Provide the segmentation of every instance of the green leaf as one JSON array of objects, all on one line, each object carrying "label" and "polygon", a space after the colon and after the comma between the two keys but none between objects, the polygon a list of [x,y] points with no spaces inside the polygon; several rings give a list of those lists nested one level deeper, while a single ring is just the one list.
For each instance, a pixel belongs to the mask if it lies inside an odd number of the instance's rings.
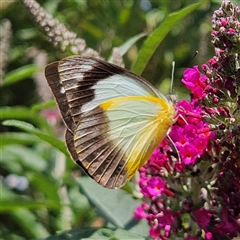
[{"label": "green leaf", "polygon": [[82,20],[79,24],[80,29],[84,30],[93,35],[94,37],[98,38],[102,38],[103,36],[103,32],[100,28],[95,25],[94,25],[89,22]]},{"label": "green leaf", "polygon": [[1,213],[12,212],[19,209],[40,209],[44,207],[45,208],[56,209],[60,209],[61,207],[61,205],[57,202],[47,200],[43,201],[30,200],[18,199],[14,201],[15,200],[9,199],[8,200],[4,201],[5,200],[1,201],[1,206],[0,211]]},{"label": "green leaf", "polygon": [[107,189],[99,185],[94,181],[90,178],[86,177],[82,177],[76,180],[79,185],[81,190],[88,198],[91,204],[93,204],[99,211],[101,216],[107,221],[113,224],[117,227],[122,228],[131,232],[139,234],[142,236],[148,236],[148,227],[146,221],[138,221],[134,220],[133,215],[134,209],[142,203],[139,199],[134,199],[132,196],[121,189]]},{"label": "green leaf", "polygon": [[58,184],[55,183],[57,182],[50,179],[45,175],[47,174],[43,174],[39,171],[38,173],[35,173],[28,175],[27,176],[32,185],[40,192],[42,192],[50,199],[56,203],[60,206],[60,202],[59,193],[58,195],[59,188]]},{"label": "green leaf", "polygon": [[9,217],[10,217],[12,222],[18,225],[22,232],[24,232],[30,237],[27,239],[34,238],[39,238],[39,237],[43,238],[48,236],[49,234],[45,228],[39,223],[36,220],[36,218],[34,214],[26,208],[37,209],[48,207],[54,208],[59,208],[59,207],[56,203],[48,201],[44,201],[40,202],[27,199],[25,199],[14,193],[10,191],[3,186],[2,185],[1,192],[1,205],[0,212],[3,213],[8,213]]},{"label": "green leaf", "polygon": [[21,196],[14,193],[2,185],[1,188],[1,205],[0,212],[3,213],[9,212],[13,212],[19,209],[39,209],[43,207],[45,208],[46,207],[53,209],[60,209],[61,207],[60,203],[59,201],[55,201],[49,200],[39,201],[31,199],[28,199],[24,197],[21,197]]},{"label": "green leaf", "polygon": [[131,232],[118,228],[82,228],[80,229],[76,229],[64,232],[57,235],[46,238],[46,240],[65,240],[67,239],[96,240],[143,240],[147,238],[141,236],[137,234],[129,233]]},{"label": "green leaf", "polygon": [[7,145],[21,144],[24,145],[33,144],[40,141],[40,139],[36,137],[31,134],[19,132],[12,132],[8,133],[0,134],[0,140],[1,138],[0,144],[0,148]]},{"label": "green leaf", "polygon": [[[11,145],[13,146],[7,146],[0,150],[1,152],[0,156],[1,168],[10,173],[14,173],[20,175],[22,175],[24,171],[24,166],[21,162],[17,156],[13,156],[11,153],[11,149],[16,145]],[[9,150],[10,147],[10,152]]]},{"label": "green leaf", "polygon": [[[1,157],[0,155],[1,162],[4,166],[5,165],[9,164],[9,160],[8,156],[9,156],[15,160],[16,162],[20,162],[22,166],[24,166],[27,168],[37,172],[38,171],[44,171],[47,165],[45,159],[44,159],[35,151],[29,148],[19,145],[10,145],[1,149]],[[14,164],[13,161],[12,164]]]},{"label": "green leaf", "polygon": [[15,83],[25,79],[31,77],[38,72],[42,70],[42,69],[37,66],[33,64],[29,64],[18,68],[6,74],[4,78],[4,85],[7,85]]},{"label": "green leaf", "polygon": [[56,101],[54,100],[50,100],[50,101],[37,104],[33,105],[31,108],[31,110],[36,111],[42,110],[44,109],[51,108],[56,106]]},{"label": "green leaf", "polygon": [[33,134],[46,142],[47,142],[55,148],[62,152],[63,154],[69,158],[70,158],[69,154],[66,148],[65,143],[48,134],[46,134],[40,131],[32,125],[26,122],[15,120],[8,120],[3,122],[3,125],[8,126],[16,127],[32,134]]},{"label": "green leaf", "polygon": [[[139,33],[141,34],[137,34],[137,35],[132,37],[123,44],[120,46],[118,48],[121,55],[122,56],[135,44],[138,40],[147,35],[144,33]],[[112,55],[109,60],[109,62],[112,62]]]},{"label": "green leaf", "polygon": [[28,239],[37,238],[43,238],[49,236],[49,234],[48,232],[41,223],[38,222],[35,215],[30,211],[26,209],[20,208],[10,213],[10,216],[13,222],[17,222],[15,223],[20,226],[22,231],[24,231],[26,235],[27,233]]},{"label": "green leaf", "polygon": [[52,131],[52,129],[47,122],[41,115],[36,112],[31,110],[31,109],[24,107],[3,107],[1,108],[0,109],[0,120],[10,120],[8,119],[26,120],[30,121],[34,123],[38,126],[43,128],[46,129],[47,132],[51,133]]},{"label": "green leaf", "polygon": [[189,6],[179,11],[169,14],[162,23],[145,41],[140,51],[139,52],[138,56],[132,67],[132,71],[137,74],[141,75],[148,62],[152,56],[159,45],[167,34],[173,27],[176,23],[177,23],[187,15],[199,7],[203,2],[201,3],[197,3]]}]

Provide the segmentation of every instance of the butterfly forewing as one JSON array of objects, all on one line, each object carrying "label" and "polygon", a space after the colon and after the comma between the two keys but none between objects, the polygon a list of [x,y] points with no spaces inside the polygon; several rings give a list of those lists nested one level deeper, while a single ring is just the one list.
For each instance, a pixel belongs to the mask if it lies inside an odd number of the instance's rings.
[{"label": "butterfly forewing", "polygon": [[58,72],[58,68],[59,62],[55,62],[50,64],[45,68],[45,75],[49,85],[54,95],[59,107],[61,114],[66,125],[71,131],[74,130],[76,125],[75,124],[72,120],[72,117],[71,112],[69,108],[69,104],[67,100],[66,93],[64,89],[61,80],[60,82],[60,77]]},{"label": "butterfly forewing", "polygon": [[73,56],[51,64],[46,67],[45,74],[51,88],[59,106],[63,118],[67,126],[66,139],[67,146],[75,162],[84,168],[90,176],[94,178],[101,185],[108,188],[117,188],[122,186],[148,159],[153,150],[165,136],[173,120],[174,110],[173,105],[157,90],[143,79],[124,69],[97,59]]}]

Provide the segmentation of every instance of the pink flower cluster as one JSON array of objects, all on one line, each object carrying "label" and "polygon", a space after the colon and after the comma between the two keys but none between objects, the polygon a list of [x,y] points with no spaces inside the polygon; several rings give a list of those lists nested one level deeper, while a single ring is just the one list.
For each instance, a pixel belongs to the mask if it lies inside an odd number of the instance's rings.
[{"label": "pink flower cluster", "polygon": [[[179,102],[176,107],[178,110],[176,122],[173,125],[169,135],[173,141],[175,146],[166,139],[160,145],[153,153],[147,164],[140,169],[140,174],[139,185],[142,193],[146,200],[141,206],[137,207],[134,215],[136,219],[146,219],[150,226],[149,235],[156,239],[168,239],[169,236],[178,236],[178,232],[185,232],[185,240],[198,239],[204,234],[204,238],[209,240],[214,239],[213,233],[223,237],[227,230],[232,232],[234,237],[236,234],[236,221],[221,221],[213,227],[209,227],[214,224],[210,221],[217,215],[217,210],[208,210],[204,208],[203,204],[199,204],[199,206],[195,206],[195,201],[191,195],[195,190],[193,185],[194,181],[189,185],[189,178],[198,174],[198,164],[204,164],[204,155],[208,156],[208,150],[211,146],[210,141],[215,135],[210,129],[208,124],[203,121],[202,117],[204,113],[200,106],[195,103],[205,95],[207,87],[204,83],[206,82],[206,77],[202,76],[196,66],[191,69],[185,69],[183,82],[188,86],[191,86],[194,99],[190,102],[184,100]],[[198,200],[203,202],[207,199],[206,194],[206,189],[200,189],[201,185],[196,184]],[[193,225],[202,230],[193,236],[190,233],[186,235]],[[185,228],[183,224],[183,220],[187,213],[190,219],[189,227]],[[169,209],[168,206],[170,202],[176,207]],[[184,190],[183,186],[190,189]],[[214,205],[214,201],[210,204]],[[198,94],[195,94],[197,90]]]},{"label": "pink flower cluster", "polygon": [[[183,215],[191,209],[190,205],[182,197],[174,183],[167,180],[171,177],[177,179],[178,174],[183,174],[192,171],[200,156],[207,150],[209,139],[213,136],[208,125],[202,121],[202,111],[201,107],[195,105],[194,101],[190,102],[183,100],[176,105],[177,112],[176,121],[173,125],[169,135],[174,142],[174,146],[166,139],[160,144],[159,148],[154,151],[151,157],[146,165],[140,169],[140,175],[139,186],[144,197],[148,199],[150,203],[144,202],[136,210],[134,215],[136,219],[147,219],[150,226],[149,234],[154,238],[159,239],[168,239],[170,233],[179,231],[183,228],[181,219]],[[200,83],[206,78],[200,76],[197,66],[192,69],[187,69],[184,73],[184,77],[183,82],[199,93],[195,95],[199,98],[204,96],[204,84]],[[192,211],[192,217],[197,216],[194,220],[203,226],[209,222],[209,215],[202,214],[205,218],[201,217],[200,213],[206,209],[199,208]],[[166,205],[168,201],[179,202],[184,200],[185,203],[181,207],[179,205],[176,210],[169,210]]]},{"label": "pink flower cluster", "polygon": [[[177,121],[172,127],[170,134],[169,134],[175,145],[179,153],[182,165],[195,164],[197,158],[203,154],[207,147],[209,139],[212,135],[210,130],[208,124],[202,121],[202,111],[200,107],[195,107],[194,102],[190,102],[183,100],[176,105],[176,109],[178,109]],[[188,76],[190,69],[187,69],[184,76]],[[191,72],[196,72],[195,67]],[[178,171],[181,169],[175,169]],[[179,162],[178,165],[179,168]]]},{"label": "pink flower cluster", "polygon": [[207,87],[208,83],[208,79],[205,75],[201,76],[197,66],[194,66],[193,69],[189,68],[185,70],[184,74],[184,78],[182,81],[189,90],[191,90],[191,91],[193,95],[193,99],[197,100],[202,98],[206,96],[205,89]]},{"label": "pink flower cluster", "polygon": [[207,63],[202,65],[202,75],[196,66],[185,70],[182,81],[191,92],[191,101],[181,101],[176,105],[177,113],[176,119],[169,134],[171,140],[165,139],[154,152],[145,166],[140,169],[139,185],[144,199],[141,206],[137,207],[134,215],[136,219],[146,219],[150,226],[149,235],[156,239],[172,239],[176,237],[186,240],[209,239],[231,239],[238,236],[240,232],[240,160],[239,156],[240,136],[240,124],[239,120],[240,102],[239,54],[235,54],[239,48],[240,24],[240,8],[227,1],[223,1],[221,8],[213,13],[213,43],[216,54]]}]

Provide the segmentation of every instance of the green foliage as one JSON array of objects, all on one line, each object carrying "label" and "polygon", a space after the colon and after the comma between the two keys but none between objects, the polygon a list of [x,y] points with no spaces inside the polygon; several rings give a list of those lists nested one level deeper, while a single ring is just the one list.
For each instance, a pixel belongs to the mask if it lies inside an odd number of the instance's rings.
[{"label": "green foliage", "polygon": [[28,132],[34,135],[47,142],[60,151],[64,154],[65,154],[65,156],[70,158],[69,154],[64,143],[63,142],[48,134],[46,134],[33,127],[31,124],[25,122],[14,120],[10,120],[3,122],[3,125],[8,126],[12,126],[17,127],[24,131]]},{"label": "green foliage", "polygon": [[[36,80],[36,73],[42,72],[42,68],[36,64],[36,53],[43,52],[47,53],[46,63],[57,60],[67,56],[67,52],[62,52],[47,41],[46,37],[31,20],[24,5],[18,2],[7,1],[1,6],[2,16],[9,19],[12,25],[10,48],[6,50],[7,58],[3,77],[0,81],[1,106],[0,110],[1,134],[0,138],[1,186],[0,230],[2,239],[134,239],[146,239],[148,234],[148,228],[144,222],[137,222],[133,220],[133,210],[141,202],[133,196],[134,189],[130,183],[122,190],[107,190],[99,186],[89,178],[81,177],[85,174],[71,161],[64,142],[58,139],[63,139],[65,127],[61,121],[54,102],[42,96],[39,90],[39,84]],[[85,40],[88,47],[100,52],[102,56],[111,60],[111,54],[113,47],[119,47],[120,54],[124,56],[124,61],[128,69],[133,65],[133,71],[140,73],[157,86],[161,85],[166,92],[171,72],[171,61],[176,60],[176,87],[181,98],[185,95],[180,86],[180,81],[183,68],[202,62],[203,58],[208,59],[211,50],[205,43],[205,38],[209,37],[210,23],[204,20],[215,6],[210,1],[203,4],[197,3],[191,6],[192,1],[133,1],[104,1],[100,0],[92,1],[66,1],[38,0],[41,5],[69,29]],[[194,63],[190,63],[196,50],[200,52]],[[42,75],[40,79],[40,84],[46,81]],[[49,88],[45,86],[44,91],[48,92]],[[24,180],[27,185],[22,184],[22,176]],[[72,176],[78,176],[76,181]]]},{"label": "green foliage", "polygon": [[135,233],[143,236],[147,236],[147,224],[144,222],[140,222],[140,223],[133,219],[133,213],[135,209],[141,202],[139,199],[134,199],[130,197],[128,192],[127,194],[124,190],[120,189],[113,190],[109,189],[104,189],[100,186],[95,184],[92,179],[88,178],[81,178],[76,181],[80,185],[80,189],[84,195],[88,196],[89,201],[95,206],[99,209],[99,215],[106,219],[110,223],[119,228],[129,230],[129,232]]},{"label": "green foliage", "polygon": [[36,65],[30,64],[29,65],[23,66],[10,72],[5,75],[4,82],[5,85],[12,84],[19,81],[24,80],[26,78],[32,77],[33,75],[43,69],[39,69]]},{"label": "green foliage", "polygon": [[73,230],[67,231],[57,235],[46,238],[44,239],[49,240],[58,240],[63,239],[61,240],[70,239],[85,239],[100,240],[98,239],[105,240],[122,240],[120,239],[142,240],[146,239],[145,237],[135,234],[133,234],[128,231],[118,228],[114,228],[108,227],[110,228],[88,228],[77,230]]},{"label": "green foliage", "polygon": [[144,43],[140,50],[137,58],[131,70],[137,74],[141,75],[143,71],[153,54],[168,32],[170,32],[174,25],[178,23],[180,20],[200,6],[202,5],[200,4],[195,4],[176,12],[168,15],[158,28],[150,35]]}]

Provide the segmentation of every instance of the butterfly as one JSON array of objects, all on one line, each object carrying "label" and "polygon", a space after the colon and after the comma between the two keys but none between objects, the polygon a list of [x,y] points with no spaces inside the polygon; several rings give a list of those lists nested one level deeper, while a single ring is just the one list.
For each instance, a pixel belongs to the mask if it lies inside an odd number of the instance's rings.
[{"label": "butterfly", "polygon": [[59,61],[51,63],[45,67],[45,76],[58,104],[61,114],[66,126],[66,131],[65,138],[67,147],[73,160],[79,165],[98,183],[104,187],[109,188],[119,188],[125,184],[136,172],[141,167],[145,164],[155,149],[164,138],[173,122],[175,110],[174,109],[174,103],[144,79],[125,69],[98,59],[88,57],[74,56],[70,56]]}]

